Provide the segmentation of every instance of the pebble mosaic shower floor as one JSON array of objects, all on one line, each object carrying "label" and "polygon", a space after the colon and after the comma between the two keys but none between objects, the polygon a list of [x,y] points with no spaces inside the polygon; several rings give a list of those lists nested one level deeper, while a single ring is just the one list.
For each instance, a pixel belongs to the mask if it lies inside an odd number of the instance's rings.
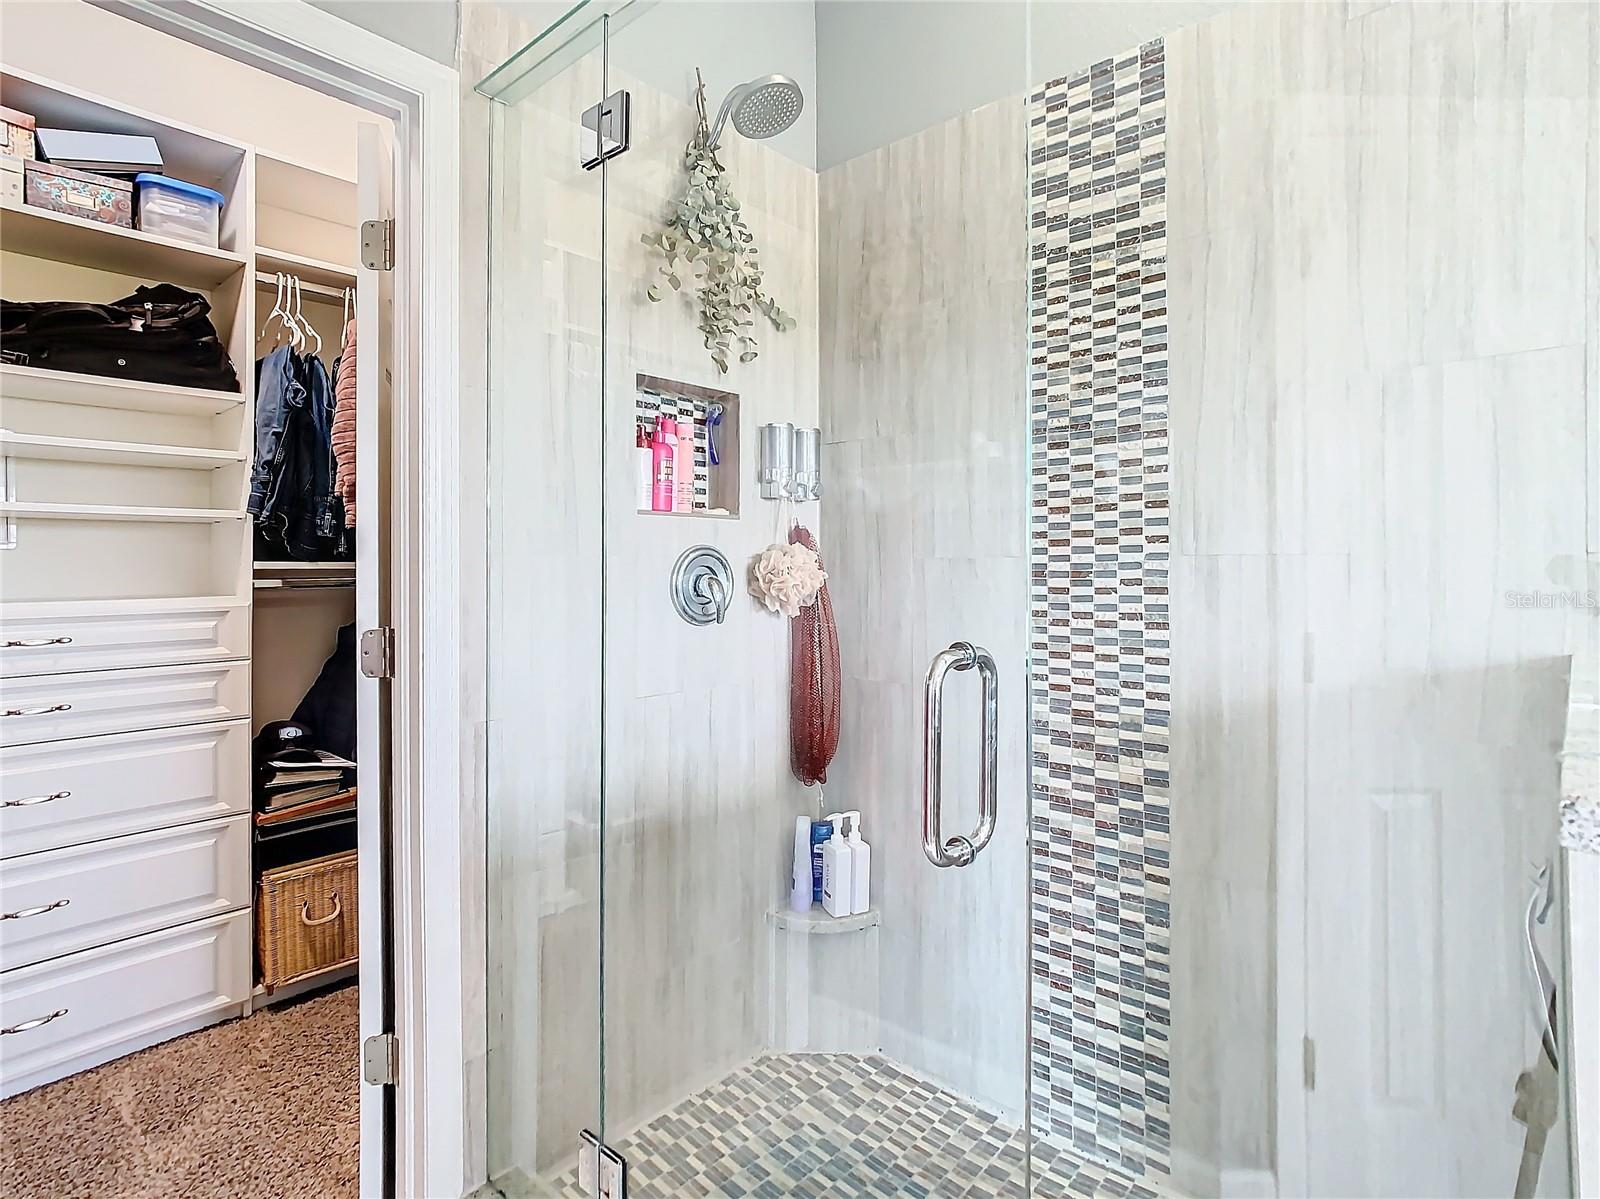
[{"label": "pebble mosaic shower floor", "polygon": [[[976,1105],[878,1057],[831,1054],[762,1056],[686,1099],[616,1143],[629,1168],[629,1199],[857,1199],[1027,1199],[1025,1133]],[[1106,1168],[1089,1164],[1054,1146],[1040,1142],[1034,1149],[1033,1199],[1108,1196],[1154,1199],[1156,1192]],[[548,1184],[504,1190],[515,1199],[528,1195],[548,1199],[581,1199],[575,1169]]]}]

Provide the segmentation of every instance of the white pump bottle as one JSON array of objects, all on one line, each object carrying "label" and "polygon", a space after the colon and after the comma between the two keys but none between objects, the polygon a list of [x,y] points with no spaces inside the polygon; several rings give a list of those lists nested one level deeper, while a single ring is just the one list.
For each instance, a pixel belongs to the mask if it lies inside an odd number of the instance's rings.
[{"label": "white pump bottle", "polygon": [[850,820],[850,830],[847,842],[851,860],[851,889],[850,912],[854,915],[865,914],[870,906],[871,846],[863,840],[860,829],[861,815],[860,811],[848,811],[842,815]]},{"label": "white pump bottle", "polygon": [[841,917],[850,915],[852,910],[852,860],[851,849],[842,832],[843,813],[833,813],[826,818],[833,822],[832,836],[823,848],[822,895],[823,908],[830,916]]}]

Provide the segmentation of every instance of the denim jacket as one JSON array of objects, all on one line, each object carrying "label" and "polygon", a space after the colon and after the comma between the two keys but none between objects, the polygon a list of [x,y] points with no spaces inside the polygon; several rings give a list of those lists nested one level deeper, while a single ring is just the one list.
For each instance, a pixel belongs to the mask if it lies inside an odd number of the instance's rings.
[{"label": "denim jacket", "polygon": [[252,477],[250,509],[256,516],[258,531],[271,548],[297,560],[324,560],[337,556],[342,522],[336,511],[330,450],[333,391],[326,367],[315,356],[298,354],[288,347],[279,347],[261,362],[256,425],[257,461]]}]

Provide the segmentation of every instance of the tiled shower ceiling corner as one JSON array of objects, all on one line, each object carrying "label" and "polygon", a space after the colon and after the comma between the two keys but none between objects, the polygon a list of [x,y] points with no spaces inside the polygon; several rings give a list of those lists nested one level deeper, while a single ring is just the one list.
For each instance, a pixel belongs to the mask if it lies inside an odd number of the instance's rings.
[{"label": "tiled shower ceiling corner", "polygon": [[1164,45],[1158,41],[1037,89],[1030,101],[1031,607],[1032,824],[1031,1055],[1033,1131],[1136,1174],[1168,1171],[1170,987],[1168,513],[1168,360]]}]

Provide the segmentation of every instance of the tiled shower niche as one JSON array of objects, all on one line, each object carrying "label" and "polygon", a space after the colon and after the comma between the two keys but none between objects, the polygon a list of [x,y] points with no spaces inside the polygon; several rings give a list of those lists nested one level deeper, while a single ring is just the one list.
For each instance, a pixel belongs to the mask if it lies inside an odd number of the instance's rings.
[{"label": "tiled shower niche", "polygon": [[647,442],[661,416],[677,421],[692,420],[694,428],[694,497],[692,511],[659,512],[641,505],[640,515],[669,516],[736,517],[739,512],[739,395],[644,374],[636,375],[635,439],[643,429]]}]

